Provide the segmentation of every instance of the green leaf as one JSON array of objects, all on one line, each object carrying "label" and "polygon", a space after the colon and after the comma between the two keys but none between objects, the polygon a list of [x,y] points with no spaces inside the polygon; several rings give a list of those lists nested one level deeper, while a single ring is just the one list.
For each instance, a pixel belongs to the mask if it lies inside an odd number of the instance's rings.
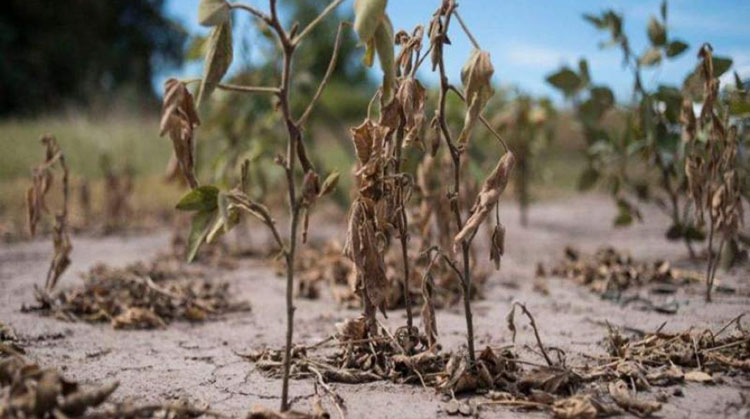
[{"label": "green leaf", "polygon": [[654,47],[650,49],[639,58],[639,63],[643,66],[648,67],[653,66],[659,63],[662,58],[661,49],[657,48],[658,47]]},{"label": "green leaf", "polygon": [[387,0],[355,0],[353,7],[355,16],[354,24],[354,28],[358,35],[360,40],[360,44],[366,44],[375,34],[376,30],[384,16],[387,4]]},{"label": "green leaf", "polygon": [[393,95],[394,88],[396,81],[396,68],[394,46],[394,31],[390,20],[386,14],[379,23],[374,35],[375,46],[381,68],[383,72],[383,86],[382,94],[386,104],[389,102]]},{"label": "green leaf", "polygon": [[596,169],[589,167],[581,173],[578,182],[578,191],[587,191],[593,188],[596,184],[599,179],[600,175]]},{"label": "green leaf", "polygon": [[655,17],[651,17],[648,27],[648,36],[653,46],[658,47],[665,45],[666,41],[666,29],[662,23],[658,21]]},{"label": "green leaf", "polygon": [[213,91],[220,82],[227,71],[233,59],[232,32],[231,20],[228,20],[222,24],[214,27],[208,41],[208,47],[204,64],[203,77],[198,95],[198,104],[201,104]]},{"label": "green leaf", "polygon": [[690,46],[684,42],[680,40],[674,40],[669,43],[666,49],[666,53],[667,57],[672,58],[677,56],[683,53]]},{"label": "green leaf", "polygon": [[561,70],[547,77],[546,81],[556,88],[560,90],[567,96],[571,95],[581,88],[582,84],[582,80],[574,71],[567,67],[563,67]]},{"label": "green leaf", "polygon": [[201,25],[206,26],[216,26],[224,23],[228,21],[230,16],[230,8],[227,2],[223,0],[201,0],[198,12],[198,20]]},{"label": "green leaf", "polygon": [[664,22],[666,22],[667,18],[667,2],[668,1],[664,0],[661,2],[660,9],[661,17]]},{"label": "green leaf", "polygon": [[339,172],[334,171],[326,178],[321,187],[320,196],[326,195],[332,192],[336,187],[340,176]]},{"label": "green leaf", "polygon": [[193,216],[191,222],[191,228],[188,236],[187,261],[189,263],[193,261],[202,243],[204,243],[207,236],[217,216],[216,210],[210,211],[200,211]]},{"label": "green leaf", "polygon": [[195,36],[191,37],[184,57],[188,60],[193,61],[203,59],[207,45],[207,38],[203,36]]},{"label": "green leaf", "polygon": [[190,191],[185,195],[184,195],[176,206],[177,210],[188,211],[210,211],[217,208],[217,197],[219,193],[219,189],[215,186],[208,185],[202,186]]}]

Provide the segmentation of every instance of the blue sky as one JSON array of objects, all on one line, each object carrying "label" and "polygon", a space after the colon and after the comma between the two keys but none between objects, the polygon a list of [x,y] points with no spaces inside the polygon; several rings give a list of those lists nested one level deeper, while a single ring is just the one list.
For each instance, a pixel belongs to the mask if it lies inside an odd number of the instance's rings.
[{"label": "blue sky", "polygon": [[[551,0],[534,2],[527,0],[459,0],[459,11],[484,50],[490,51],[495,68],[495,82],[505,86],[517,86],[523,91],[537,95],[548,95],[559,101],[560,97],[543,79],[563,64],[576,65],[580,57],[587,57],[594,82],[612,85],[619,100],[627,100],[631,86],[630,74],[621,67],[621,53],[616,49],[602,50],[598,48],[599,41],[606,39],[607,34],[599,32],[581,18],[582,13],[596,13],[610,7],[625,16],[625,32],[630,36],[632,48],[639,53],[647,48],[646,26],[650,16],[659,13],[660,0]],[[677,59],[663,64],[659,70],[646,73],[643,81],[650,84],[668,83],[679,84],[696,62],[695,54],[702,42],[711,42],[716,55],[728,55],[734,59],[734,69],[744,77],[750,77],[750,0],[671,0],[669,4],[668,37],[681,39],[690,45],[690,49]],[[419,24],[427,25],[430,16],[441,0],[390,0],[387,11],[396,29],[410,29]],[[453,47],[445,55],[450,76],[458,80],[460,70],[472,46],[457,25],[451,25]],[[193,33],[205,34],[207,30],[196,24],[198,0],[168,0],[167,12]],[[182,77],[200,76],[200,66],[190,65],[178,71]],[[243,0],[249,4],[262,9],[267,7],[267,0]],[[426,71],[420,76],[429,82],[437,81],[435,76]],[[351,9],[353,0],[347,0],[339,7]],[[278,0],[281,5],[286,1],[305,1],[301,0]]]}]

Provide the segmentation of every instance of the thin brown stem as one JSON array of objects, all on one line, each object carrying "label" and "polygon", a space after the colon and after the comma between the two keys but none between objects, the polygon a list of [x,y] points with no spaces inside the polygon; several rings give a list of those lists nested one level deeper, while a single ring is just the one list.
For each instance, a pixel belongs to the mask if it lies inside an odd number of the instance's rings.
[{"label": "thin brown stem", "polygon": [[248,86],[229,84],[217,84],[217,89],[229,91],[241,92],[246,93],[264,93],[279,94],[280,92],[279,88],[274,87],[254,86]]},{"label": "thin brown stem", "polygon": [[322,94],[334,71],[338,61],[343,30],[344,26],[349,25],[347,22],[341,22],[338,27],[337,34],[335,39],[334,48],[330,62],[326,72],[318,88],[311,101],[301,116],[296,123],[299,126],[303,126],[307,121],[314,108]]},{"label": "thin brown stem", "polygon": [[[412,304],[409,284],[410,274],[408,252],[408,220],[406,212],[406,200],[404,199],[403,180],[399,178],[398,189],[399,221],[398,225],[402,255],[403,269],[403,288],[407,319],[407,333],[411,337],[413,325]],[[405,132],[403,115],[396,134],[397,138],[395,152],[395,174],[400,176],[402,168],[402,157],[401,153]]]},{"label": "thin brown stem", "polygon": [[245,4],[239,3],[229,3],[229,7],[232,9],[239,9],[248,12],[259,19],[263,20],[265,22],[270,24],[271,18],[264,13],[258,10],[251,6]]},{"label": "thin brown stem", "polygon": [[551,359],[550,359],[542,342],[537,328],[535,320],[524,304],[518,302],[514,302],[513,305],[519,307],[522,311],[528,318],[531,326],[534,332],[535,337],[538,346],[545,360],[549,366],[553,366],[554,364]]},{"label": "thin brown stem", "polygon": [[453,9],[453,15],[455,16],[464,32],[467,36],[474,47],[475,49],[480,50],[481,50],[481,48],[478,42],[471,32],[470,31],[467,26],[464,22],[457,10]]}]

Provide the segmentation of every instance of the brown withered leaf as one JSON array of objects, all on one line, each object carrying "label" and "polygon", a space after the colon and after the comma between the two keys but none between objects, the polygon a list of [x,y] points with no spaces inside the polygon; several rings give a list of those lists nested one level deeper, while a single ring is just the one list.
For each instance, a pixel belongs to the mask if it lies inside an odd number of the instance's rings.
[{"label": "brown withered leaf", "polygon": [[403,142],[404,147],[415,145],[421,150],[425,149],[424,141],[421,135],[421,130],[425,117],[424,112],[426,91],[419,81],[413,78],[409,78],[402,81],[397,94],[397,100],[401,105],[405,119],[405,127],[406,133]]},{"label": "brown withered leaf", "polygon": [[464,126],[457,140],[458,144],[466,144],[471,136],[473,129],[477,122],[482,111],[491,97],[495,94],[491,84],[491,78],[494,72],[489,53],[484,51],[474,50],[470,56],[462,71],[461,77],[465,90],[465,96],[468,107],[465,117]]},{"label": "brown withered leaf", "polygon": [[45,290],[49,291],[54,288],[60,277],[70,264],[70,255],[72,248],[68,232],[69,179],[69,171],[63,154],[54,136],[50,134],[44,134],[40,141],[45,148],[45,161],[33,169],[33,185],[26,193],[27,215],[30,232],[33,238],[36,232],[36,226],[40,222],[42,213],[49,213],[45,200],[45,195],[49,192],[54,179],[53,168],[57,166],[62,173],[62,181],[61,185],[63,202],[59,211],[54,214],[54,223],[52,231],[53,248],[54,252],[48,270],[45,282]]},{"label": "brown withered leaf", "polygon": [[485,219],[499,199],[507,185],[510,175],[515,163],[515,158],[512,152],[509,151],[502,156],[497,165],[487,178],[486,178],[471,210],[472,214],[466,222],[462,230],[454,237],[454,247],[459,246],[461,242],[472,238],[481,224]]},{"label": "brown withered leaf", "polygon": [[621,380],[609,384],[609,392],[611,397],[620,407],[637,416],[642,417],[646,417],[650,416],[661,409],[661,403],[653,401],[643,400],[631,394],[626,383]]},{"label": "brown withered leaf", "polygon": [[412,73],[414,66],[414,58],[418,56],[422,46],[422,41],[424,34],[424,29],[422,25],[417,25],[410,36],[406,31],[400,30],[395,36],[395,44],[401,46],[401,50],[396,59],[397,64],[401,69],[403,75],[407,76]]},{"label": "brown withered leaf", "polygon": [[435,314],[435,310],[433,302],[433,291],[435,286],[431,271],[431,264],[422,279],[422,289],[423,305],[421,311],[421,316],[423,321],[423,325],[428,341],[429,347],[433,347],[437,342],[438,331],[437,330],[437,324]]},{"label": "brown withered leaf", "polygon": [[491,237],[490,252],[490,260],[494,262],[496,270],[500,270],[502,256],[504,255],[505,249],[505,235],[506,231],[505,227],[501,224],[497,224],[494,229]]},{"label": "brown withered leaf", "polygon": [[200,123],[192,95],[188,90],[185,84],[175,79],[168,79],[165,83],[165,93],[163,101],[160,128],[160,137],[168,134],[173,144],[174,152],[183,175],[191,188],[196,188],[198,183],[195,173],[194,145],[195,129]]}]

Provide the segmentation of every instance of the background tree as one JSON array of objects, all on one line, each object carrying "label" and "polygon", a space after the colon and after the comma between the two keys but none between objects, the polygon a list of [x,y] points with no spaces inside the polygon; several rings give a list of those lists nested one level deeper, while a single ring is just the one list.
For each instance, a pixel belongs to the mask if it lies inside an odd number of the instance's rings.
[{"label": "background tree", "polygon": [[111,98],[111,94],[128,89],[139,102],[154,100],[152,77],[160,68],[181,65],[186,34],[182,27],[164,15],[165,0],[138,0],[116,1],[84,0],[68,1],[8,0],[3,3],[0,18],[0,114],[36,113],[53,109],[67,104],[86,105],[97,96]]}]

